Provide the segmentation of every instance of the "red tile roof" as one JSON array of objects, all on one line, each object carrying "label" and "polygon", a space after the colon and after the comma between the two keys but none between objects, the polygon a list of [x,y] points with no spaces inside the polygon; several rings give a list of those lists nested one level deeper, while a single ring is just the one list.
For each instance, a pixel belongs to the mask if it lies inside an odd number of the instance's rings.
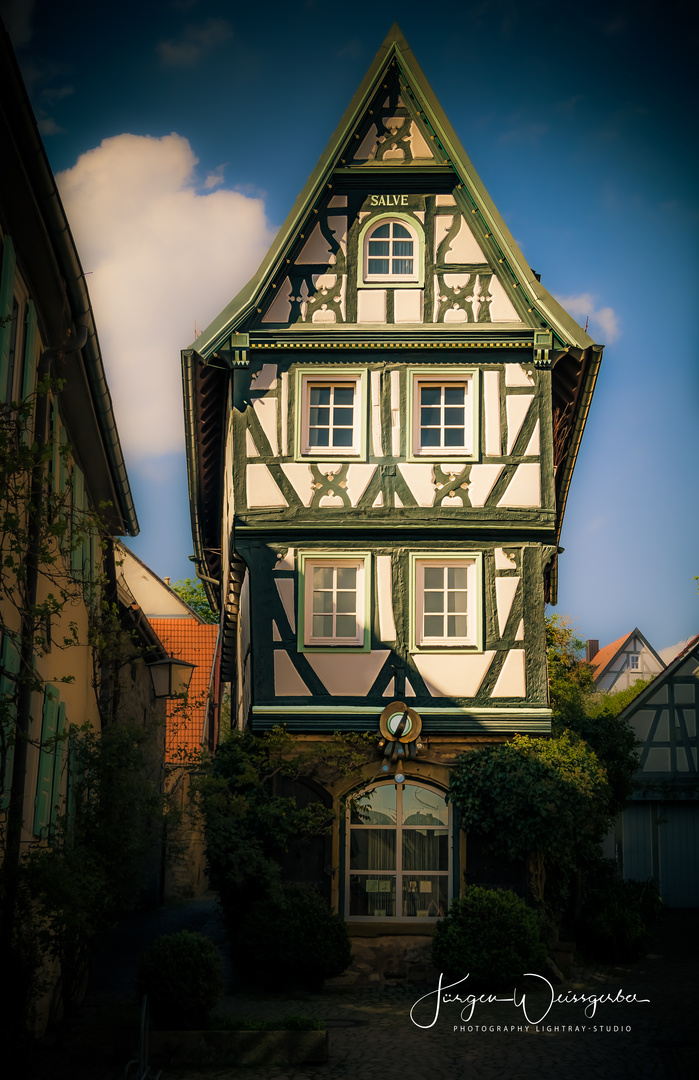
[{"label": "red tile roof", "polygon": [[176,658],[197,665],[193,672],[186,702],[175,699],[167,700],[166,762],[171,763],[182,761],[185,753],[196,752],[201,748],[206,708],[206,700],[219,625],[204,624],[193,618],[151,618],[149,622],[169,653]]},{"label": "red tile roof", "polygon": [[625,644],[633,632],[633,630],[610,644],[605,646],[589,661],[594,669],[595,678],[603,671]]}]

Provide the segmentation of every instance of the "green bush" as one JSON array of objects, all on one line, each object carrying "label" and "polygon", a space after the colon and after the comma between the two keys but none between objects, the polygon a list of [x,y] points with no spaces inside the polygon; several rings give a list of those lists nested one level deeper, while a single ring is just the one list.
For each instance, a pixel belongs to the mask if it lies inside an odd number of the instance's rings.
[{"label": "green bush", "polygon": [[578,934],[579,944],[597,958],[607,961],[631,961],[641,958],[647,951],[649,930],[661,917],[664,906],[653,881],[644,882],[615,880],[606,886],[591,893],[583,908]]},{"label": "green bush", "polygon": [[155,1026],[165,1029],[194,1029],[206,1027],[208,1014],[223,993],[222,963],[219,951],[210,939],[196,932],[184,930],[157,938],[142,956],[138,976],[138,993],[148,995],[150,1015]]},{"label": "green bush", "polygon": [[313,887],[292,883],[286,883],[252,906],[241,926],[234,947],[234,963],[246,976],[269,987],[287,985],[315,986],[323,980],[341,974],[351,961],[351,946],[347,929],[343,921],[331,912],[323,897]]},{"label": "green bush", "polygon": [[469,986],[497,987],[521,979],[525,973],[535,971],[545,962],[546,952],[541,940],[538,915],[523,900],[510,890],[492,889],[469,886],[461,899],[452,900],[447,916],[436,924],[432,947],[432,963],[440,970],[456,980],[469,974]]}]

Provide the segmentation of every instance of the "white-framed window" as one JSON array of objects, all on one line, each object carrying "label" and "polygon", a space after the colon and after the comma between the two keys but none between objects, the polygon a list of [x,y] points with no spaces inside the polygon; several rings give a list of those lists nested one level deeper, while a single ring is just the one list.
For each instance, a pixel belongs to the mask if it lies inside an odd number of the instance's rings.
[{"label": "white-framed window", "polygon": [[387,283],[396,286],[418,286],[424,283],[424,235],[418,222],[406,213],[369,219],[362,228],[359,239],[359,253],[362,283],[369,286]]},{"label": "white-framed window", "polygon": [[629,666],[631,670],[640,670],[640,656],[637,654],[631,654],[629,658]]},{"label": "white-framed window", "polygon": [[479,552],[472,555],[450,554],[427,556],[411,555],[413,593],[411,646],[416,649],[442,649],[461,648],[480,649],[482,644],[481,572],[482,560]]},{"label": "white-framed window", "polygon": [[300,554],[299,625],[302,638],[300,649],[355,649],[366,651],[369,647],[369,557],[367,553],[357,555],[335,554]]},{"label": "white-framed window", "polygon": [[356,457],[365,454],[365,425],[363,421],[366,377],[365,373],[355,372],[347,374],[335,372],[318,373],[300,372],[297,388],[297,452],[299,457],[310,457],[321,460],[327,457]]},{"label": "white-framed window", "polygon": [[450,809],[442,792],[408,780],[404,783],[386,782],[370,789],[351,805],[347,815],[345,912],[348,919],[435,919],[446,914],[449,905],[451,877]]},{"label": "white-framed window", "polygon": [[409,373],[409,408],[412,416],[410,457],[438,459],[460,456],[463,461],[473,460],[478,454],[478,383],[476,370],[446,369],[429,371],[412,369]]}]

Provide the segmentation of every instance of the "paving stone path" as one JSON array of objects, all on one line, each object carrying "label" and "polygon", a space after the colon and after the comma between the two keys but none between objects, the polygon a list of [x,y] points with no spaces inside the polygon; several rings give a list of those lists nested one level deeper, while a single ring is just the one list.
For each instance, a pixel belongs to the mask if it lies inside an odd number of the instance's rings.
[{"label": "paving stone path", "polygon": [[[330,1060],[326,1065],[310,1067],[167,1068],[161,1080],[352,1080],[442,1080],[530,1080],[646,1080],[694,1080],[699,1073],[699,1029],[696,1006],[699,924],[697,911],[673,911],[656,933],[648,956],[639,963],[574,969],[570,982],[553,993],[569,995],[564,1003],[554,1004],[540,1023],[549,1003],[548,992],[528,992],[527,1007],[532,1023],[511,1003],[499,1001],[478,1005],[471,1019],[460,1019],[461,1004],[443,1004],[433,1026],[421,1028],[411,1021],[410,1010],[417,998],[435,988],[408,988],[403,986],[276,995],[272,986],[265,995],[251,994],[243,987],[223,999],[219,1012],[238,1017],[280,1018],[293,1013],[323,1018],[330,1033]],[[131,1006],[134,971],[142,948],[156,935],[185,927],[202,931],[224,946],[225,936],[212,898],[208,897],[132,920],[115,934],[108,949],[95,967],[85,1007],[58,1040],[43,1047],[27,1064],[21,1080],[116,1080],[122,1076],[128,1050],[104,1046],[105,1019]],[[599,1003],[592,1018],[584,1014],[585,1004],[571,1001],[573,994],[617,995],[619,990],[637,999],[616,1004]],[[414,1010],[414,1019],[426,1026],[435,1018],[435,993]]]}]

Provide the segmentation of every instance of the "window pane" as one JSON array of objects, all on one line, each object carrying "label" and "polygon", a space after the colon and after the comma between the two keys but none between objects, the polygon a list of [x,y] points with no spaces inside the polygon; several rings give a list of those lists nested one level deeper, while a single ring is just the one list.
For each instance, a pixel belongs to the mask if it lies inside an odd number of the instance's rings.
[{"label": "window pane", "polygon": [[413,273],[413,259],[394,259],[392,261],[392,273],[395,275],[408,275]]},{"label": "window pane", "polygon": [[390,245],[388,241],[379,241],[371,240],[369,243],[369,256],[374,258],[387,257],[390,252]]},{"label": "window pane", "polygon": [[315,566],[313,569],[313,588],[332,589],[333,584],[334,568],[331,566]]},{"label": "window pane", "polygon": [[353,421],[353,408],[343,408],[335,407],[333,414],[333,425],[336,427],[352,427]]},{"label": "window pane", "polygon": [[311,386],[310,391],[310,403],[312,406],[321,405],[328,405],[330,402],[330,387],[325,387]]},{"label": "window pane", "polygon": [[397,790],[394,784],[388,784],[375,788],[361,797],[352,809],[351,824],[387,824],[396,822],[396,812]]},{"label": "window pane", "polygon": [[424,637],[436,637],[440,638],[444,636],[443,619],[441,616],[429,615],[424,615]]},{"label": "window pane", "polygon": [[408,875],[404,874],[402,880],[402,914],[406,917],[427,917],[434,918],[446,915],[448,906],[448,875],[440,876]]},{"label": "window pane", "polygon": [[454,447],[461,447],[465,446],[465,434],[463,429],[459,428],[447,428],[445,431],[445,437],[444,444],[445,448]]},{"label": "window pane", "polygon": [[448,825],[448,807],[444,796],[438,792],[411,784],[406,784],[402,793],[402,820],[404,824],[415,825]]},{"label": "window pane", "polygon": [[421,446],[425,448],[430,447],[434,447],[438,448],[440,445],[440,428],[421,428],[421,436],[420,440]]},{"label": "window pane", "polygon": [[383,875],[351,875],[350,880],[350,915],[384,917],[394,917],[396,913],[396,881],[395,876]]},{"label": "window pane", "polygon": [[389,274],[389,259],[374,259],[370,258],[368,261],[368,274]]},{"label": "window pane", "polygon": [[443,613],[444,609],[444,593],[435,591],[426,591],[423,600],[423,610],[428,613]]},{"label": "window pane", "polygon": [[355,638],[357,635],[356,615],[336,615],[336,634],[338,638]]},{"label": "window pane", "polygon": [[400,241],[394,241],[393,246],[393,253],[394,258],[404,257],[412,260],[413,252],[413,245],[412,241],[398,240]]},{"label": "window pane", "polygon": [[354,386],[349,386],[347,387],[335,387],[334,400],[335,405],[352,405],[354,398]]},{"label": "window pane", "polygon": [[448,599],[447,611],[450,613],[459,614],[467,612],[467,593],[464,591],[456,591],[447,593]]},{"label": "window pane", "polygon": [[425,589],[443,589],[444,585],[444,568],[441,566],[424,566],[424,585]]},{"label": "window pane", "polygon": [[311,426],[326,426],[329,424],[330,416],[330,409],[327,407],[311,407],[309,418]]},{"label": "window pane", "polygon": [[333,430],[333,440],[332,445],[335,447],[352,447],[353,431],[351,428],[340,428]]},{"label": "window pane", "polygon": [[403,870],[448,870],[448,832],[444,830],[416,829],[404,829],[402,836],[402,846]]},{"label": "window pane", "polygon": [[439,427],[441,418],[440,409],[435,407],[427,407],[423,404],[420,415],[422,426],[434,426]]},{"label": "window pane", "polygon": [[313,637],[318,638],[332,638],[333,634],[333,619],[332,615],[317,615],[313,614]]},{"label": "window pane", "polygon": [[398,223],[393,223],[393,233],[394,237],[406,238],[410,239],[411,235],[406,227]]},{"label": "window pane", "polygon": [[396,832],[392,829],[352,829],[350,839],[350,869],[379,870],[396,870]]},{"label": "window pane", "polygon": [[464,409],[451,406],[444,409],[444,417],[445,425],[453,427],[455,426],[464,427]]},{"label": "window pane", "polygon": [[447,583],[449,589],[466,589],[468,584],[468,569],[465,567],[447,567]]},{"label": "window pane", "polygon": [[465,391],[463,387],[444,387],[444,401],[445,405],[463,405]]},{"label": "window pane", "polygon": [[333,608],[333,596],[331,591],[314,591],[313,596],[313,614],[332,614]]},{"label": "window pane", "polygon": [[387,223],[376,228],[371,234],[372,239],[375,238],[388,238],[390,235],[390,225],[391,224]]},{"label": "window pane", "polygon": [[337,603],[336,608],[337,612],[345,614],[349,613],[354,614],[356,610],[356,593],[353,591],[337,591]]},{"label": "window pane", "polygon": [[463,638],[467,637],[467,616],[463,615],[447,615],[447,636],[451,638]]},{"label": "window pane", "polygon": [[311,428],[309,431],[309,443],[310,447],[325,447],[329,446],[329,429],[325,428]]},{"label": "window pane", "polygon": [[357,575],[357,567],[337,567],[337,585],[338,589],[356,589]]},{"label": "window pane", "polygon": [[434,405],[439,406],[441,399],[441,391],[439,387],[425,386],[421,387],[420,399],[422,405]]}]

